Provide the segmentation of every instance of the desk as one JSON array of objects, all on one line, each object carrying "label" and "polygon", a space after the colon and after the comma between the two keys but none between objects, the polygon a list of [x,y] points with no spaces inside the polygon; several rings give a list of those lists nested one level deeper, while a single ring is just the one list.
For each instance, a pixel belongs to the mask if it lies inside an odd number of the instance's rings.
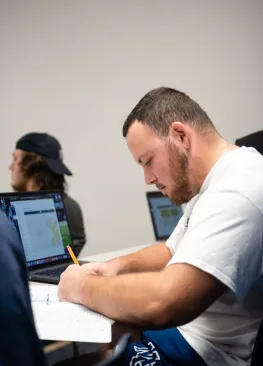
[{"label": "desk", "polygon": [[132,246],[134,247],[123,248],[118,250],[102,253],[94,255],[86,256],[78,258],[81,260],[90,262],[95,261],[105,261],[121,256],[133,253],[140,250],[150,246],[151,244],[144,244],[146,245]]}]

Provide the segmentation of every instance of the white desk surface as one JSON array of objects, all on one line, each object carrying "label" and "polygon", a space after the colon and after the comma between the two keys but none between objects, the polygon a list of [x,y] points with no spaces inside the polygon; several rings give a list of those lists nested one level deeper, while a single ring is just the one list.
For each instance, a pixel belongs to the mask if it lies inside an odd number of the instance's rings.
[{"label": "white desk surface", "polygon": [[54,284],[42,283],[44,282],[29,281],[29,287],[37,285],[40,286],[38,285],[45,286],[57,286],[56,284],[52,285]]},{"label": "white desk surface", "polygon": [[142,249],[150,246],[152,244],[144,244],[146,245],[142,245],[125,248],[113,251],[102,253],[94,255],[86,256],[78,258],[80,259],[80,260],[92,262],[93,261],[105,261],[121,256],[133,253]]}]

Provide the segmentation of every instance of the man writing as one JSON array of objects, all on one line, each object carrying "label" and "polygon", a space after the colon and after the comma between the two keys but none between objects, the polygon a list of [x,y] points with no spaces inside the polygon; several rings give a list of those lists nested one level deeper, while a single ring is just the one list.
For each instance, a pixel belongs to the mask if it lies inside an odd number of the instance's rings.
[{"label": "man writing", "polygon": [[126,365],[138,362],[159,365],[175,364],[213,365],[248,365],[260,320],[263,315],[263,288],[262,284],[263,262],[263,227],[262,223],[263,201],[263,157],[253,148],[239,148],[224,141],[220,136],[204,110],[185,94],[171,88],[158,88],[146,94],[129,115],[123,126],[123,133],[134,159],[143,167],[146,184],[153,184],[173,201],[178,204],[187,203],[184,215],[166,244],[158,244],[133,254],[102,263],[93,263],[82,266],[71,266],[63,273],[59,286],[59,299],[80,303],[115,320],[135,325],[149,330],[142,332],[141,343],[131,343],[126,353]]}]

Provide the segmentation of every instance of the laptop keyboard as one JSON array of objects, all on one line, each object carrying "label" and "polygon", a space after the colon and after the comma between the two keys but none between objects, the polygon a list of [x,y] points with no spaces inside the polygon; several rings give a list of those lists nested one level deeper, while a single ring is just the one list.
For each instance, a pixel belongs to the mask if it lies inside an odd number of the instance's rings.
[{"label": "laptop keyboard", "polygon": [[42,275],[52,277],[60,277],[61,273],[65,271],[65,270],[68,266],[67,264],[66,266],[62,266],[55,269],[49,269],[41,271],[36,273],[38,275]]}]

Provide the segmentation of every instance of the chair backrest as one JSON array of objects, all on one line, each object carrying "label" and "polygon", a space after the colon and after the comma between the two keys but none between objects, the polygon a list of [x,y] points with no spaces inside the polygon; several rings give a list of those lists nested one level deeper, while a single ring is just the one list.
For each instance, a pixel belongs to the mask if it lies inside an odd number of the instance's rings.
[{"label": "chair backrest", "polygon": [[94,366],[118,366],[125,363],[124,362],[125,352],[129,342],[131,338],[131,336],[129,333],[125,333],[120,339],[116,345],[113,351],[112,357],[109,359],[98,363]]},{"label": "chair backrest", "polygon": [[263,320],[262,320],[259,328],[255,342],[254,348],[252,354],[251,362],[250,366],[262,366],[263,364]]},{"label": "chair backrest", "polygon": [[242,146],[253,147],[259,151],[262,155],[263,153],[263,130],[262,130],[237,139],[235,142],[236,145],[241,147]]}]

